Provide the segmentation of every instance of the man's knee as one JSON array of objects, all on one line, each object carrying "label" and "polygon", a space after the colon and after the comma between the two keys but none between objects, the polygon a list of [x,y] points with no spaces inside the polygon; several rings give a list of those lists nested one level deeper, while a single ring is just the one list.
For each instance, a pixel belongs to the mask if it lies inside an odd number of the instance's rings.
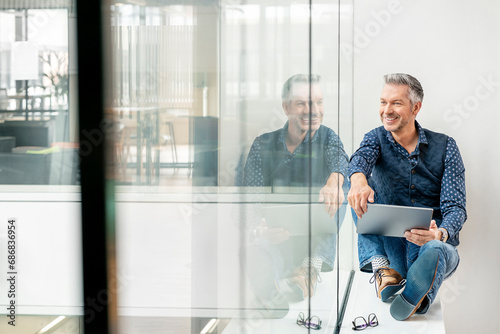
[{"label": "man's knee", "polygon": [[435,240],[431,240],[422,246],[422,250],[433,248],[442,249],[444,250],[446,248],[445,243],[441,242],[443,241]]},{"label": "man's knee", "polygon": [[420,251],[419,256],[428,250],[432,250],[437,251],[440,257],[444,262],[448,266],[456,267],[458,263],[459,258],[454,247],[448,244],[442,242],[438,240],[432,240],[422,246]]},{"label": "man's knee", "polygon": [[447,258],[446,253],[448,250],[446,246],[446,244],[441,241],[437,240],[432,240],[423,245],[420,250],[419,255],[420,256],[425,252],[429,250],[433,250],[438,252],[439,256],[442,257]]}]

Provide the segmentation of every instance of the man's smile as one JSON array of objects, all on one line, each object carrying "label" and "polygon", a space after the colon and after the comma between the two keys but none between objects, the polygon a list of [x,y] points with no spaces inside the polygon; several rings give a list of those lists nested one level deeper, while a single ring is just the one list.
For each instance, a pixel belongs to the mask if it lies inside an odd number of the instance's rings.
[{"label": "man's smile", "polygon": [[319,121],[320,119],[320,118],[316,116],[317,117],[311,117],[310,119],[309,115],[304,115],[306,116],[302,116],[300,119],[305,122],[309,122],[309,120],[314,123],[315,122]]},{"label": "man's smile", "polygon": [[400,117],[394,116],[387,116],[385,117],[384,118],[385,122],[389,124],[393,123]]}]

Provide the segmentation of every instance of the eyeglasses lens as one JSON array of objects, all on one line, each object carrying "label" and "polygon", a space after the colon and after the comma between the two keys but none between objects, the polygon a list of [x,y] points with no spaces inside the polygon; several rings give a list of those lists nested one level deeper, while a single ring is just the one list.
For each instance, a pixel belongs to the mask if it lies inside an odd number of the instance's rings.
[{"label": "eyeglasses lens", "polygon": [[358,317],[354,319],[353,324],[354,325],[353,329],[356,330],[363,330],[368,327],[366,320],[362,317]]},{"label": "eyeglasses lens", "polygon": [[301,326],[303,326],[309,329],[317,330],[321,329],[321,321],[317,316],[313,316],[309,318],[305,319],[304,318],[304,314],[301,312],[298,317],[296,323]]},{"label": "eyeglasses lens", "polygon": [[374,327],[378,325],[378,320],[375,314],[373,313],[371,314],[370,314],[368,318],[368,322],[369,326],[370,326]]}]

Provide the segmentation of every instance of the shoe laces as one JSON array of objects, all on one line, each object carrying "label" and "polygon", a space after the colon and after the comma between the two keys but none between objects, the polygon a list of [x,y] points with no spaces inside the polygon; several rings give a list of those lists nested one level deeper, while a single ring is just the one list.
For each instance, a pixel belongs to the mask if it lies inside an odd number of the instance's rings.
[{"label": "shoe laces", "polygon": [[[314,267],[307,267],[301,267],[296,274],[296,276],[301,276],[306,277],[305,282],[307,288],[309,288],[309,282],[310,282],[314,285],[316,282],[321,284],[322,280],[318,270]],[[311,277],[309,281],[308,276],[309,273],[310,272]]]},{"label": "shoe laces", "polygon": [[[379,286],[381,282],[383,277],[392,277],[396,278],[396,276],[387,274],[387,270],[388,271],[391,269],[387,267],[381,267],[376,270],[371,278],[370,277],[369,283],[372,284],[376,282],[374,281],[378,281]],[[378,292],[377,288],[377,284],[375,284],[375,291]]]}]

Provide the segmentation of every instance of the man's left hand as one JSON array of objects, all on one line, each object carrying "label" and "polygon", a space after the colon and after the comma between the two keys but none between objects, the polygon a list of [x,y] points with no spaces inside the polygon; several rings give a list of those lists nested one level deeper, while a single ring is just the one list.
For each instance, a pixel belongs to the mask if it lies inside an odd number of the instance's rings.
[{"label": "man's left hand", "polygon": [[324,202],[325,206],[325,210],[332,218],[344,200],[344,195],[342,187],[344,180],[343,174],[337,173],[332,173],[329,178],[325,186],[320,190],[319,197],[319,202]]},{"label": "man's left hand", "polygon": [[419,246],[423,246],[426,243],[432,240],[441,240],[442,232],[438,230],[438,227],[435,221],[436,220],[432,220],[429,230],[417,229],[413,229],[410,231],[406,231],[404,236],[405,236],[407,241],[411,242]]}]

